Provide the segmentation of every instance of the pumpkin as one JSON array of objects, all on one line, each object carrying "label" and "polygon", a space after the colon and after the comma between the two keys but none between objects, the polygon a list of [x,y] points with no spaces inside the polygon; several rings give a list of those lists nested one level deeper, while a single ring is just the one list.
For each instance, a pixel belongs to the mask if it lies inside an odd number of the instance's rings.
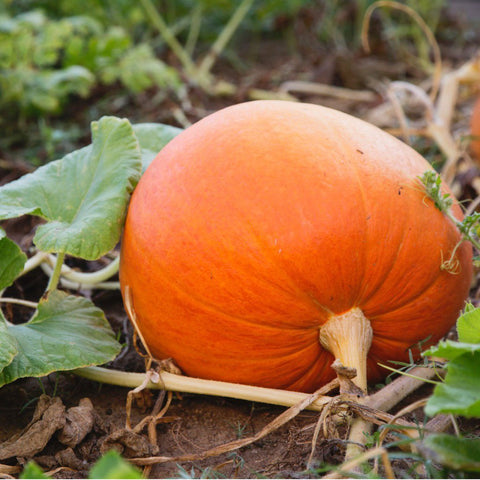
[{"label": "pumpkin", "polygon": [[[464,242],[454,251],[461,237],[453,222],[434,206],[417,178],[432,167],[418,153],[392,136],[367,123],[339,111],[315,105],[283,101],[266,100],[243,103],[215,112],[186,129],[165,147],[146,170],[131,198],[121,246],[120,280],[124,300],[128,300],[136,324],[152,355],[159,359],[171,358],[188,376],[277,388],[311,392],[336,376],[331,366],[335,356],[345,366],[357,368],[357,384],[365,390],[367,381],[377,381],[389,372],[378,364],[406,360],[420,353],[419,341],[425,346],[438,341],[452,327],[466,299],[471,277],[471,246]],[[453,214],[461,219],[459,205],[453,205]],[[445,260],[453,260],[454,268],[445,268]]]},{"label": "pumpkin", "polygon": [[471,151],[474,156],[479,163],[480,161],[480,96],[476,101],[474,105],[472,114],[471,119],[471,130],[472,140],[470,144]]}]

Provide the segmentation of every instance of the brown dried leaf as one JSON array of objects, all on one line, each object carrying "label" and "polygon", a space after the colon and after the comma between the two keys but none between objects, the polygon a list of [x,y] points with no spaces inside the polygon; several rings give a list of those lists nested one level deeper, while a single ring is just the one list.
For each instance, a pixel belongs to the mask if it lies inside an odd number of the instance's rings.
[{"label": "brown dried leaf", "polygon": [[58,440],[65,445],[73,448],[79,444],[92,429],[94,425],[95,418],[93,405],[89,398],[83,398],[80,401],[78,406],[69,408],[66,414],[66,422],[63,428],[58,435]]},{"label": "brown dried leaf", "polygon": [[60,466],[69,468],[73,470],[80,470],[86,466],[83,463],[75,454],[72,448],[70,447],[63,450],[59,451],[55,454],[55,460]]},{"label": "brown dried leaf", "polygon": [[65,407],[59,397],[51,398],[43,394],[39,400],[31,422],[26,426],[24,430],[10,440],[0,445],[0,461],[12,457],[31,457],[43,450],[55,432],[60,429],[65,425]]},{"label": "brown dried leaf", "polygon": [[145,436],[136,433],[131,430],[125,429],[119,429],[107,436],[102,443],[100,450],[102,454],[112,449],[116,450],[126,457],[144,457],[158,454],[159,449],[157,445],[152,445]]}]

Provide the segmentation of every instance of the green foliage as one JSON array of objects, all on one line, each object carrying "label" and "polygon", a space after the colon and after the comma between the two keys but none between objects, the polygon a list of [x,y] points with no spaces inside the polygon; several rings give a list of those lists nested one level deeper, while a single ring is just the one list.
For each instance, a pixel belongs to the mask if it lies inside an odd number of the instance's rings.
[{"label": "green foliage", "polygon": [[[126,120],[113,117],[104,117],[97,122],[92,122],[92,144],[44,166],[0,188],[0,219],[12,218],[27,214],[42,217],[46,222],[37,228],[34,243],[39,250],[57,253],[57,265],[52,276],[59,275],[65,253],[88,260],[96,259],[112,250],[119,240],[129,198],[143,171],[157,153],[182,130],[164,125],[148,123],[133,126]],[[0,310],[0,386],[26,376],[40,377],[55,371],[70,370],[86,366],[102,364],[111,360],[118,354],[120,347],[103,313],[87,298],[71,295],[57,290],[58,278],[49,284],[48,294],[41,299],[30,320],[22,324],[13,324],[7,321]],[[7,287],[22,273],[26,258],[17,245],[0,228],[0,289]]]},{"label": "green foliage", "polygon": [[7,329],[3,333],[10,337],[11,345],[17,346],[17,353],[9,364],[0,371],[0,387],[21,377],[40,377],[56,371],[69,370],[85,366],[102,364],[114,359],[120,350],[120,344],[116,341],[113,333],[102,311],[86,298],[71,295],[55,290],[49,294],[47,298],[40,300],[37,310],[29,322],[17,325],[5,325],[5,320],[0,319],[3,323],[2,330]]},{"label": "green foliage", "polygon": [[[456,218],[451,211],[453,200],[450,194],[445,192],[442,187],[442,183],[440,175],[433,171],[428,171],[418,178],[429,198],[433,201],[435,206],[449,218],[456,226],[462,235],[460,243],[464,241],[469,241],[476,249],[480,251],[480,213],[474,212],[468,215],[461,221]],[[475,259],[474,263],[478,263],[479,259]],[[452,255],[453,259],[456,248]]]},{"label": "green foliage", "polygon": [[42,480],[49,479],[52,477],[47,476],[43,471],[38,465],[38,464],[33,461],[29,461],[24,468],[19,478],[22,479],[40,479]]},{"label": "green foliage", "polygon": [[177,88],[181,83],[176,71],[157,58],[149,45],[145,43],[134,45],[130,34],[119,26],[105,27],[92,17],[83,15],[63,18],[56,20],[49,18],[40,10],[33,10],[13,17],[2,15],[0,19],[0,107],[8,108],[17,115],[53,114],[61,111],[72,94],[86,98],[97,84],[109,85],[118,82],[133,93],[141,92],[153,86]]},{"label": "green foliage", "polygon": [[0,290],[11,285],[17,276],[19,275],[22,270],[26,260],[26,256],[16,244],[6,237],[5,231],[0,228]]},{"label": "green foliage", "polygon": [[423,443],[423,451],[427,450],[433,461],[439,463],[445,467],[452,470],[466,472],[480,472],[480,439],[476,439],[457,437],[447,434],[437,434],[427,437]]},{"label": "green foliage", "polygon": [[139,479],[143,478],[141,472],[121,457],[119,453],[113,450],[104,454],[96,463],[91,470],[89,474],[89,479]]},{"label": "green foliage", "polygon": [[92,123],[92,145],[73,152],[62,159],[50,163],[23,177],[0,188],[0,219],[12,218],[27,214],[38,216],[49,221],[37,229],[34,240],[39,249],[48,252],[60,252],[91,260],[98,258],[113,248],[119,239],[128,200],[140,176],[141,168],[141,156],[140,147],[129,122],[112,117],[104,117],[100,121]]},{"label": "green foliage", "polygon": [[172,126],[155,123],[142,123],[140,124],[133,125],[133,130],[140,144],[142,155],[142,169],[145,170],[158,153],[165,145],[182,131],[182,129]]},{"label": "green foliage", "polygon": [[[437,385],[425,408],[426,415],[433,416],[441,413],[458,415],[469,418],[480,418],[480,378],[478,374],[480,367],[480,309],[468,304],[465,311],[457,320],[458,341],[446,340],[424,353],[424,355],[445,359],[447,372],[444,382]],[[426,437],[420,444],[420,449],[426,457],[448,469],[465,472],[480,472],[480,439],[462,437],[445,434],[435,434]]]},{"label": "green foliage", "polygon": [[480,378],[478,374],[480,366],[480,309],[476,309],[469,305],[457,321],[457,328],[459,336],[459,341],[443,340],[436,346],[427,351],[425,355],[448,359],[446,380],[437,386],[428,402],[425,410],[428,415],[435,415],[439,413],[452,413],[468,417],[475,417],[480,418]]},{"label": "green foliage", "polygon": [[[88,479],[142,479],[143,477],[140,471],[122,458],[118,452],[112,450],[104,454],[93,466],[89,473]],[[50,479],[51,477],[46,475],[43,471],[34,461],[28,462],[20,476],[21,479]]]}]

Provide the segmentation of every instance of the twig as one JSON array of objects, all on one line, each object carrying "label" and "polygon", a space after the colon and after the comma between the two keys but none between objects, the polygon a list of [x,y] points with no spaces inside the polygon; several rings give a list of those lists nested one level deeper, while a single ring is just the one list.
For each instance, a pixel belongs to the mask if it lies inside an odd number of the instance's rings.
[{"label": "twig", "polygon": [[369,53],[370,51],[370,47],[368,39],[368,33],[371,17],[373,13],[377,8],[386,7],[394,8],[403,12],[410,16],[419,26],[425,35],[432,49],[434,60],[434,71],[432,85],[432,89],[429,97],[434,101],[440,88],[442,65],[441,51],[433,33],[421,16],[412,8],[404,4],[395,1],[385,0],[379,0],[369,6],[365,13],[361,36],[363,49]]},{"label": "twig", "polygon": [[259,440],[287,423],[305,409],[309,407],[333,389],[338,387],[338,381],[334,380],[312,394],[306,396],[298,403],[292,406],[264,427],[256,434],[250,437],[243,439],[235,440],[219,446],[214,447],[198,454],[190,454],[173,457],[169,457],[161,456],[145,458],[136,458],[130,459],[131,462],[140,465],[148,465],[171,462],[199,461],[212,456],[216,456],[233,451],[246,446]]},{"label": "twig", "polygon": [[288,81],[283,83],[282,83],[279,90],[282,92],[297,92],[313,94],[361,102],[372,102],[376,101],[378,97],[376,93],[368,90],[356,90],[324,84],[302,81]]}]

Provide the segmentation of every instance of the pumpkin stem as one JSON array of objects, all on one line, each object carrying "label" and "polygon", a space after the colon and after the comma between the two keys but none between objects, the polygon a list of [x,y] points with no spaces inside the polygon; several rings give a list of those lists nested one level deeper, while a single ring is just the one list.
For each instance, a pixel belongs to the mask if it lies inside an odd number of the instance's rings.
[{"label": "pumpkin stem", "polygon": [[339,360],[343,366],[356,368],[356,375],[352,380],[363,392],[367,393],[367,356],[372,342],[373,332],[370,322],[364,315],[360,309],[355,307],[347,312],[339,315],[334,315],[320,328],[319,337],[321,345],[335,356],[336,360]]}]

